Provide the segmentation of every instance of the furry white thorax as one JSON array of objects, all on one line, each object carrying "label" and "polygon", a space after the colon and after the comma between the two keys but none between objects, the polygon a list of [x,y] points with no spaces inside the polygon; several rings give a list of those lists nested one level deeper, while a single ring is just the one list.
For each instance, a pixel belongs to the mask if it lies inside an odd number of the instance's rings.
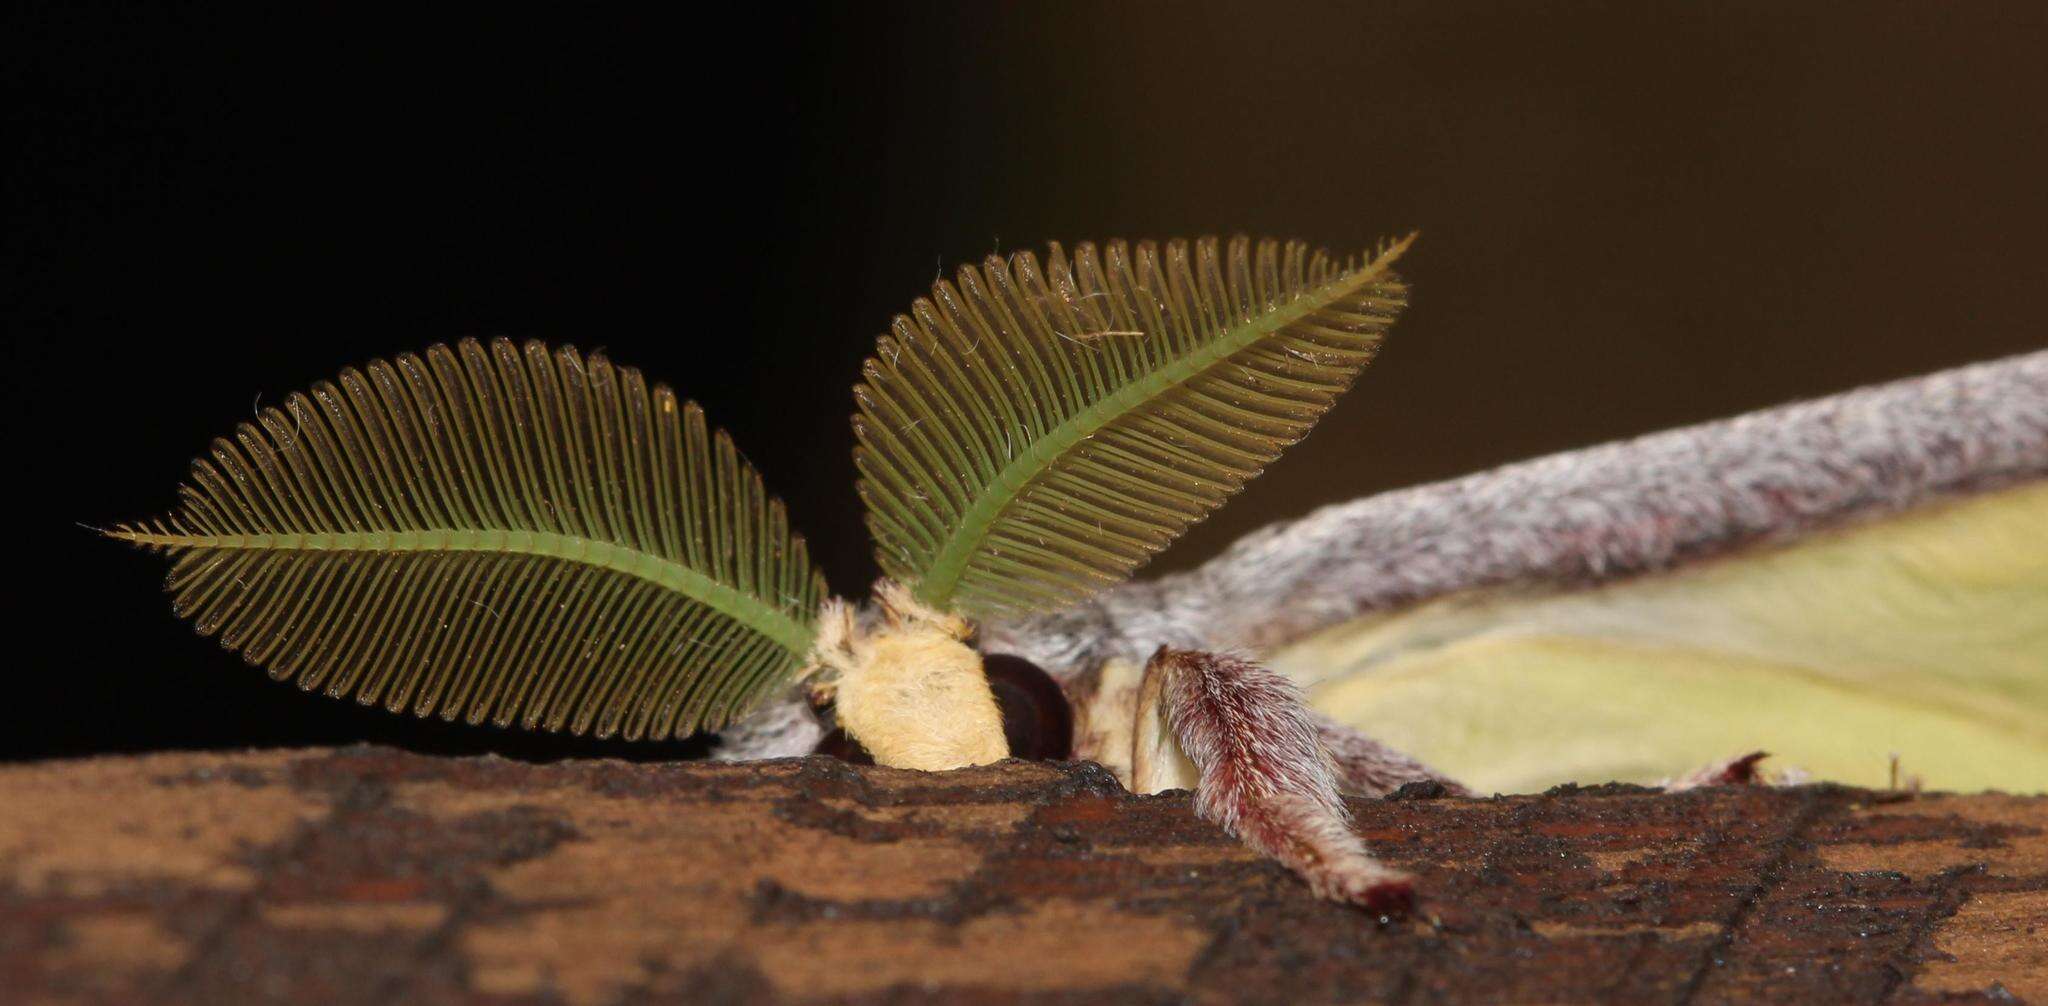
[{"label": "furry white thorax", "polygon": [[979,654],[963,642],[972,631],[966,620],[922,605],[901,585],[885,580],[875,590],[881,620],[873,626],[860,626],[852,607],[839,599],[826,603],[811,660],[826,674],[819,688],[836,694],[837,722],[882,765],[933,772],[999,761],[1009,756],[999,709],[984,674]]},{"label": "furry white thorax", "polygon": [[1076,697],[1074,702],[1073,755],[1076,760],[1092,761],[1109,769],[1127,790],[1133,786],[1133,751],[1139,696],[1144,670],[1141,662],[1119,657],[1104,662],[1099,670],[1094,688]]},{"label": "furry white thorax", "polygon": [[1126,786],[1133,792],[1150,795],[1174,789],[1197,790],[1201,773],[1180,742],[1169,720],[1166,691],[1166,675],[1155,661],[1147,666],[1137,693],[1133,715],[1130,778]]},{"label": "furry white thorax", "polygon": [[1162,676],[1149,673],[1145,664],[1117,657],[1102,664],[1093,686],[1074,698],[1074,759],[1094,762],[1110,770],[1128,791],[1141,794],[1154,794],[1173,789],[1195,789],[1200,773],[1181,747],[1168,722]]}]

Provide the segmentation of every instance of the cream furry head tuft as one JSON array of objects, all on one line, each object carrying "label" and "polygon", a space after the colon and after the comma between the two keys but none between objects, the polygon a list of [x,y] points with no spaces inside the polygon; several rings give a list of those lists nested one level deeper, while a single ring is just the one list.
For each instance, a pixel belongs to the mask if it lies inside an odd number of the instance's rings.
[{"label": "cream furry head tuft", "polygon": [[979,654],[964,643],[972,629],[965,620],[920,604],[902,585],[884,579],[875,587],[880,623],[862,627],[850,605],[836,599],[825,605],[812,658],[815,667],[827,673],[819,689],[835,693],[838,723],[883,766],[935,771],[1000,761],[1009,755],[1000,712],[984,674]]}]

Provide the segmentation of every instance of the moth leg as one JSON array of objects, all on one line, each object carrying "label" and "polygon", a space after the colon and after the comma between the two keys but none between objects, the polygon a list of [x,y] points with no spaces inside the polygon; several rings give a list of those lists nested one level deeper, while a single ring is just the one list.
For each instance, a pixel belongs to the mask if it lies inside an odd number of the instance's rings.
[{"label": "moth leg", "polygon": [[1413,879],[1373,859],[1356,833],[1340,799],[1336,767],[1319,736],[1319,726],[1289,679],[1259,665],[1224,654],[1162,648],[1148,661],[1141,686],[1133,754],[1133,787],[1144,793],[1192,781],[1197,813],[1303,877],[1317,895],[1383,912],[1401,910],[1413,902]]},{"label": "moth leg", "polygon": [[1335,768],[1339,793],[1349,796],[1382,797],[1410,783],[1433,783],[1441,796],[1469,796],[1472,792],[1459,782],[1438,773],[1421,762],[1368,736],[1317,713],[1309,712],[1323,748],[1329,753]]},{"label": "moth leg", "polygon": [[1738,757],[1710,764],[1679,777],[1665,781],[1660,788],[1674,792],[1709,786],[1726,785],[1777,785],[1782,781],[1779,777],[1760,768],[1759,763],[1769,755],[1765,751],[1754,751]]}]

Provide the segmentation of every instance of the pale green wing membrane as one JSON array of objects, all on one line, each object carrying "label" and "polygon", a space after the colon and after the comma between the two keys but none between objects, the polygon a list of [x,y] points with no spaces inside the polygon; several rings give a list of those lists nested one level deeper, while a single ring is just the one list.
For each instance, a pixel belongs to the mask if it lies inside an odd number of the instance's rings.
[{"label": "pale green wing membrane", "polygon": [[881,567],[932,605],[978,615],[1013,614],[1059,607],[1115,583],[1217,506],[1305,433],[1365,366],[1405,300],[1405,288],[1388,268],[1408,242],[1386,246],[1368,262],[1342,262],[1298,243],[1239,239],[1220,249],[1217,241],[1079,245],[1071,258],[1053,244],[1043,265],[1029,251],[960,269],[957,284],[941,281],[883,336],[856,389],[859,484]]},{"label": "pale green wing membrane", "polygon": [[806,653],[825,586],[782,510],[723,432],[710,433],[699,409],[601,357],[500,339],[486,346],[470,340],[353,369],[262,412],[195,462],[176,514],[109,533],[174,555],[168,586],[178,613],[279,680],[397,712],[556,731],[657,739],[720,727],[790,680]]},{"label": "pale green wing membrane", "polygon": [[1877,788],[1891,783],[1889,755],[1934,789],[2041,791],[2048,781],[2048,483],[2038,480],[1592,588],[1482,591],[1339,625],[1269,655],[1272,665],[1305,683],[1312,706],[1485,792],[1526,792],[1573,780],[1652,783],[1749,750],[1768,750],[1775,765],[1803,770],[1821,779]]}]

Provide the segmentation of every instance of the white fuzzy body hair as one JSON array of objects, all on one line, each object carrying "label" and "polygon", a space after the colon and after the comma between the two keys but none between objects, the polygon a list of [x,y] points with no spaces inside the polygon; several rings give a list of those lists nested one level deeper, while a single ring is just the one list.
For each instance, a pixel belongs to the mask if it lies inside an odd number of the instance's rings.
[{"label": "white fuzzy body hair", "polygon": [[1124,787],[1136,791],[1133,777],[1135,733],[1140,712],[1139,693],[1144,671],[1143,664],[1128,659],[1114,658],[1104,663],[1094,674],[1086,688],[1068,687],[1067,693],[1072,701],[1074,718],[1072,757],[1076,760],[1095,762],[1110,770]]},{"label": "white fuzzy body hair", "polygon": [[[1167,692],[1170,674],[1162,673],[1162,661],[1156,657],[1144,669],[1128,714],[1130,722],[1129,777],[1124,783],[1132,792],[1149,795],[1176,789],[1198,791],[1201,787],[1203,773],[1182,743],[1187,739],[1179,735]],[[1214,759],[1213,738],[1204,737],[1201,741],[1205,758]],[[1229,830],[1235,829],[1235,811],[1225,812],[1228,823],[1221,817],[1212,817]],[[1322,759],[1321,751],[1317,750],[1314,757]]]},{"label": "white fuzzy body hair", "polygon": [[1949,499],[2048,478],[2048,351],[2040,351],[1516,464],[1479,474],[1334,505],[1247,536],[1199,569],[1120,587],[1061,612],[981,625],[984,647],[1029,658],[1058,677],[1080,674],[1112,657],[1141,660],[1157,646],[1245,649],[1262,654],[1336,624],[1471,590],[1500,586],[1564,589],[1610,582]]}]

